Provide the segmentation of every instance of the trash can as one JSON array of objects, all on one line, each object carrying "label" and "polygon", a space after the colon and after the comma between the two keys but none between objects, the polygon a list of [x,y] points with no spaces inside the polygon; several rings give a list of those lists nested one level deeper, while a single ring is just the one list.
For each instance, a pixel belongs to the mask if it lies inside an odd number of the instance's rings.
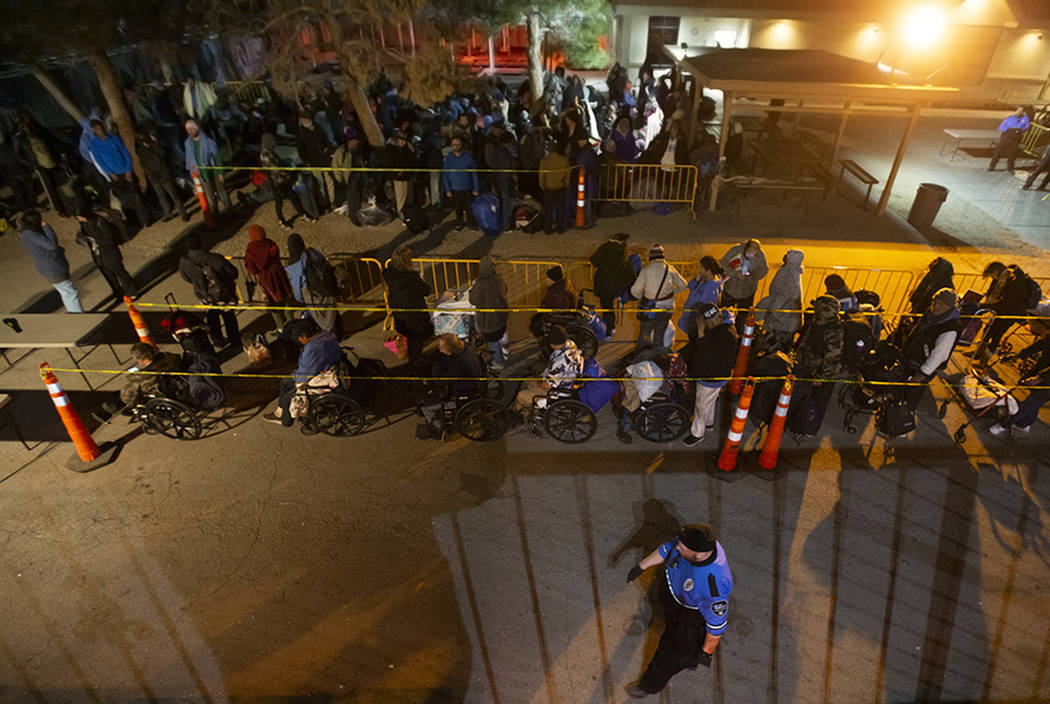
[{"label": "trash can", "polygon": [[949,190],[941,185],[930,183],[920,183],[913,204],[908,214],[907,221],[916,228],[925,228],[931,226],[942,204],[946,200]]}]

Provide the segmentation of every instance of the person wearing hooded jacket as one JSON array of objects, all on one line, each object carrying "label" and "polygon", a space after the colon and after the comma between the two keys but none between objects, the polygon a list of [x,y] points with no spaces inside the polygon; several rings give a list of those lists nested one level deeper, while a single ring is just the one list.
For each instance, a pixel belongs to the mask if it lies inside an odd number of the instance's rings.
[{"label": "person wearing hooded jacket", "polygon": [[302,236],[297,233],[292,233],[287,237],[288,261],[285,270],[292,288],[292,294],[296,301],[315,308],[309,308],[310,315],[321,329],[336,333],[337,338],[341,336],[339,312],[332,309],[336,301],[334,296],[312,289],[307,276],[307,268],[310,262],[316,262],[328,265],[325,255],[317,249],[306,246]]},{"label": "person wearing hooded jacket", "polygon": [[802,304],[803,294],[802,281],[804,253],[800,250],[792,249],[786,252],[783,258],[783,264],[774,275],[769,288],[769,293],[757,305],[756,317],[763,322],[765,333],[772,338],[766,349],[786,350],[790,348],[795,334],[802,325]]},{"label": "person wearing hooded jacket", "polygon": [[[928,384],[940,370],[945,368],[962,330],[961,316],[956,292],[949,288],[942,288],[932,296],[930,305],[903,343],[901,350],[902,360],[911,373],[910,382]],[[904,398],[913,410],[918,405],[927,386],[906,386],[904,390]]]},{"label": "person wearing hooded jacket", "polygon": [[803,409],[810,404],[814,407],[819,421],[822,421],[833,394],[835,383],[842,373],[843,365],[844,330],[839,314],[840,301],[831,295],[821,295],[812,301],[813,315],[806,324],[795,346],[795,363],[793,372],[797,379],[788,413],[787,425],[790,431],[804,435],[810,435],[809,428],[805,428]]},{"label": "person wearing hooded jacket", "polygon": [[508,306],[507,285],[495,269],[495,261],[491,255],[484,255],[479,262],[479,276],[469,291],[469,302],[480,310],[475,313],[475,325],[483,337],[492,355],[492,368],[498,370],[504,368],[507,354],[506,343],[509,313],[505,310]]},{"label": "person wearing hooded jacket", "polygon": [[[184,281],[192,284],[196,296],[203,305],[234,304],[238,302],[236,288],[237,268],[224,257],[204,249],[199,235],[194,232],[182,240],[185,251],[178,264],[179,272]],[[239,328],[235,310],[208,308],[206,315],[210,338],[215,348],[230,345],[240,347]]]},{"label": "person wearing hooded jacket", "polygon": [[626,247],[629,234],[621,232],[616,234],[611,238],[600,245],[590,258],[590,262],[594,268],[594,291],[599,300],[599,305],[603,309],[602,318],[605,323],[608,337],[613,337],[615,329],[616,314],[613,308],[614,301],[622,294],[630,289],[636,279],[636,274],[630,263]]},{"label": "person wearing hooded jacket", "polygon": [[[769,268],[759,240],[752,238],[731,248],[719,261],[725,273],[721,301],[722,307],[750,308],[754,303],[755,294],[762,279],[768,274]],[[738,310],[738,322],[745,318]]]},{"label": "person wearing hooded jacket", "polygon": [[993,279],[984,297],[985,301],[984,306],[994,312],[997,317],[991,322],[982,340],[978,352],[974,355],[979,358],[996,352],[1000,342],[1010,328],[1019,321],[1015,316],[1022,316],[1027,312],[1026,304],[1029,293],[1028,276],[1018,265],[1005,265],[1001,262],[995,260],[984,269],[983,277]]},{"label": "person wearing hooded jacket", "polygon": [[247,272],[264,291],[268,305],[276,307],[270,311],[278,328],[281,328],[295,316],[288,308],[294,301],[291,285],[282,264],[278,245],[267,237],[265,231],[261,226],[252,224],[248,229],[249,242],[246,248],[245,263]]}]

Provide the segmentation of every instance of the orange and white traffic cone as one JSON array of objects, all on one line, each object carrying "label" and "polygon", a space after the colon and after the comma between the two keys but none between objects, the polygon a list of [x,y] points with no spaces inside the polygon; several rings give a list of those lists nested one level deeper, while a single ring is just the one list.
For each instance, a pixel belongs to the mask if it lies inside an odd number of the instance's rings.
[{"label": "orange and white traffic cone", "polygon": [[748,313],[743,335],[741,338],[732,374],[728,387],[731,394],[738,395],[743,384],[748,365],[750,352],[754,335],[755,321],[754,312],[752,308]]},{"label": "orange and white traffic cone", "polygon": [[79,472],[86,472],[107,464],[113,460],[117,447],[111,447],[103,451],[95,442],[79,416],[49,365],[45,362],[39,365],[40,374],[59,415],[76,449],[76,455],[71,458],[67,464],[67,468]]},{"label": "orange and white traffic cone", "polygon": [[585,211],[585,180],[583,168],[580,166],[578,176],[577,209],[575,227],[582,228],[586,226]]},{"label": "orange and white traffic cone", "polygon": [[[774,415],[770,424],[766,439],[759,457],[758,463],[761,468],[767,470],[774,470],[777,463],[779,450],[784,430],[795,379],[794,376],[788,376],[785,380],[779,397]],[[771,480],[783,475],[772,472],[756,472],[764,479]]]},{"label": "orange and white traffic cone", "polygon": [[193,179],[194,189],[197,196],[201,211],[203,215],[206,227],[211,228],[214,226],[213,216],[208,203],[206,195],[204,191],[200,175],[198,170],[194,168],[191,173]]},{"label": "orange and white traffic cone", "polygon": [[735,481],[743,476],[743,472],[731,472],[735,468],[755,386],[753,379],[748,378],[741,394],[738,406],[735,412],[733,420],[722,451],[717,461],[717,467],[720,471],[714,474],[719,478],[728,481]]},{"label": "orange and white traffic cone", "polygon": [[128,313],[140,342],[156,348],[156,345],[152,339],[148,327],[143,318],[133,303],[130,297],[124,295],[124,302],[128,308]]}]

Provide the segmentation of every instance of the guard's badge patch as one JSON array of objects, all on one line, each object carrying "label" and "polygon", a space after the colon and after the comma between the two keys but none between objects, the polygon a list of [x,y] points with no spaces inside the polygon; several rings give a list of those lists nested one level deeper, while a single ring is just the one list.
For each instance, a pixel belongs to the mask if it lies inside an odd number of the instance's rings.
[{"label": "guard's badge patch", "polygon": [[683,584],[683,589],[686,591],[691,591],[694,586],[694,580],[688,577]]},{"label": "guard's badge patch", "polygon": [[711,608],[712,612],[717,616],[722,617],[727,613],[728,607],[728,602],[725,600],[719,600],[712,603]]}]

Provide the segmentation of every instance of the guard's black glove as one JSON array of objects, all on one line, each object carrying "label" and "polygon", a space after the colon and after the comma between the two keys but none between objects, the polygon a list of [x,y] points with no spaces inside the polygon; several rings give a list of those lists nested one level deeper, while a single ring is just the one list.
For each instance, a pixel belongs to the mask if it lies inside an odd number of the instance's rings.
[{"label": "guard's black glove", "polygon": [[710,668],[711,662],[712,654],[701,651],[698,658],[698,664],[702,665],[706,667]]},{"label": "guard's black glove", "polygon": [[631,582],[637,578],[643,573],[643,569],[638,565],[634,565],[631,569],[628,574],[627,578],[627,582]]}]

